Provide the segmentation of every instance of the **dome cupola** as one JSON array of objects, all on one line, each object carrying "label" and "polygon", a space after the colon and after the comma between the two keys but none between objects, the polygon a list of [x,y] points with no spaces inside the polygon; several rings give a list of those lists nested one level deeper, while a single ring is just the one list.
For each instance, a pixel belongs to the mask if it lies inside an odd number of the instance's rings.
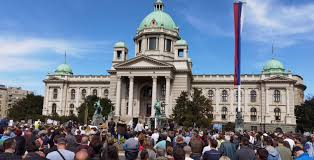
[{"label": "dome cupola", "polygon": [[60,65],[59,65],[55,71],[55,75],[73,75],[72,69],[71,69],[70,65],[66,64],[62,64]]},{"label": "dome cupola", "polygon": [[283,74],[285,73],[285,69],[283,64],[279,61],[273,58],[274,59],[272,59],[268,61],[267,62],[263,68],[263,69],[262,73],[265,74]]}]

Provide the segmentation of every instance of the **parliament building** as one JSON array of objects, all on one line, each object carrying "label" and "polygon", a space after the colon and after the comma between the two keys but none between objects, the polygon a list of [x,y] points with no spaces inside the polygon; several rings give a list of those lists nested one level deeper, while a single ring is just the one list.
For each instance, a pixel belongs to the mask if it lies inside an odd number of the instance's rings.
[{"label": "parliament building", "polygon": [[[179,29],[173,20],[164,10],[164,3],[160,0],[156,0],[153,11],[144,18],[137,29],[134,39],[135,50],[134,57],[130,58],[130,53],[127,46],[124,42],[118,42],[113,45],[113,52],[112,67],[107,69],[108,75],[75,75],[72,70],[69,64],[62,64],[58,66],[53,74],[48,74],[44,82],[45,86],[43,114],[48,115],[55,113],[59,115],[66,115],[77,114],[77,108],[83,103],[86,96],[91,95],[95,95],[105,98],[109,98],[114,104],[114,117],[119,118],[128,122],[135,119],[147,122],[155,116],[154,105],[157,101],[161,101],[165,107],[165,116],[170,117],[177,98],[183,91],[191,92],[193,88],[197,88],[202,89],[203,94],[211,100],[213,108],[212,114],[214,123],[223,124],[235,121],[237,104],[238,92],[237,87],[233,85],[234,76],[229,74],[210,74],[196,75],[192,73],[192,61],[190,57],[189,45],[180,35]],[[303,82],[302,77],[286,70],[281,62],[275,59],[267,61],[259,74],[241,74],[241,106],[246,130],[266,130],[271,131],[279,127],[286,131],[294,131],[296,124],[296,118],[294,114],[294,108],[304,102],[304,91],[306,87]]]}]

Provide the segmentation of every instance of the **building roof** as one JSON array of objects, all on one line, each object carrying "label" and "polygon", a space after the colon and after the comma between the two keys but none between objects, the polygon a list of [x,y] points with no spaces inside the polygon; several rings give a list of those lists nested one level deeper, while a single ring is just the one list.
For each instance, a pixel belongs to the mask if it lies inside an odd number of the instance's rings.
[{"label": "building roof", "polygon": [[72,69],[71,69],[70,65],[66,64],[63,64],[59,65],[55,71],[55,74],[58,75],[73,75]]},{"label": "building roof", "polygon": [[185,40],[181,39],[177,41],[176,40],[175,45],[187,45],[187,42]]},{"label": "building roof", "polygon": [[115,43],[114,47],[117,48],[127,48],[125,42],[120,41],[116,43]]},{"label": "building roof", "polygon": [[274,59],[272,59],[268,61],[267,62],[263,68],[263,69],[262,73],[265,74],[283,74],[285,73],[285,69],[283,64],[279,61],[273,58]]}]

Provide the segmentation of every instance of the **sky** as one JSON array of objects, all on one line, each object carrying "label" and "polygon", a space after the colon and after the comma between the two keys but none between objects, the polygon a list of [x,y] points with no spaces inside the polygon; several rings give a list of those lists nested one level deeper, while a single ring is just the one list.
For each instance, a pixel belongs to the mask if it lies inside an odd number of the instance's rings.
[{"label": "sky", "polygon": [[[136,31],[143,18],[152,11],[154,0],[66,0],[56,0],[52,1],[38,0],[27,1],[15,0],[0,0],[0,83],[9,86],[20,86],[24,89],[31,90],[38,94],[44,94],[44,85],[43,81],[48,73],[53,73],[57,66],[64,62],[64,52],[67,52],[67,63],[71,65],[74,74],[85,75],[108,75],[106,70],[110,68],[113,54],[113,46],[116,41],[125,41],[129,49],[129,57],[134,57],[134,45],[133,41]],[[307,88],[305,94],[309,96],[314,94],[314,77],[313,73],[314,47],[314,0],[245,0],[246,4],[244,8],[244,20],[242,38],[242,73],[251,74],[260,74],[264,64],[273,57],[282,62],[287,70],[291,70],[293,74],[301,75]],[[176,24],[180,29],[180,36],[188,42],[190,56],[193,62],[193,74],[233,74],[234,41],[232,0],[163,0],[165,4],[164,11],[171,15]],[[272,44],[275,48],[272,54]]]}]

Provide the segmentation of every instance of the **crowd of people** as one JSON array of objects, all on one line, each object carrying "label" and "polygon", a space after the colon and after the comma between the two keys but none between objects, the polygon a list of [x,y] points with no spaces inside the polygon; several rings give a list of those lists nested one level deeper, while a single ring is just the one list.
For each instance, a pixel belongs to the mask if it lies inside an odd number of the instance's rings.
[{"label": "crowd of people", "polygon": [[209,129],[187,128],[188,129],[169,127],[152,130],[145,128],[140,122],[133,128],[127,128],[123,133],[117,126],[115,122],[112,120],[107,123],[96,127],[81,126],[72,122],[61,125],[55,125],[39,124],[35,125],[25,124],[18,124],[0,127],[0,160],[17,160],[21,159],[30,160],[117,160],[201,160],[290,160],[294,159],[299,160],[314,160],[314,134],[307,132],[303,134],[276,132],[271,133],[251,131],[244,131],[243,133],[225,132]]}]

